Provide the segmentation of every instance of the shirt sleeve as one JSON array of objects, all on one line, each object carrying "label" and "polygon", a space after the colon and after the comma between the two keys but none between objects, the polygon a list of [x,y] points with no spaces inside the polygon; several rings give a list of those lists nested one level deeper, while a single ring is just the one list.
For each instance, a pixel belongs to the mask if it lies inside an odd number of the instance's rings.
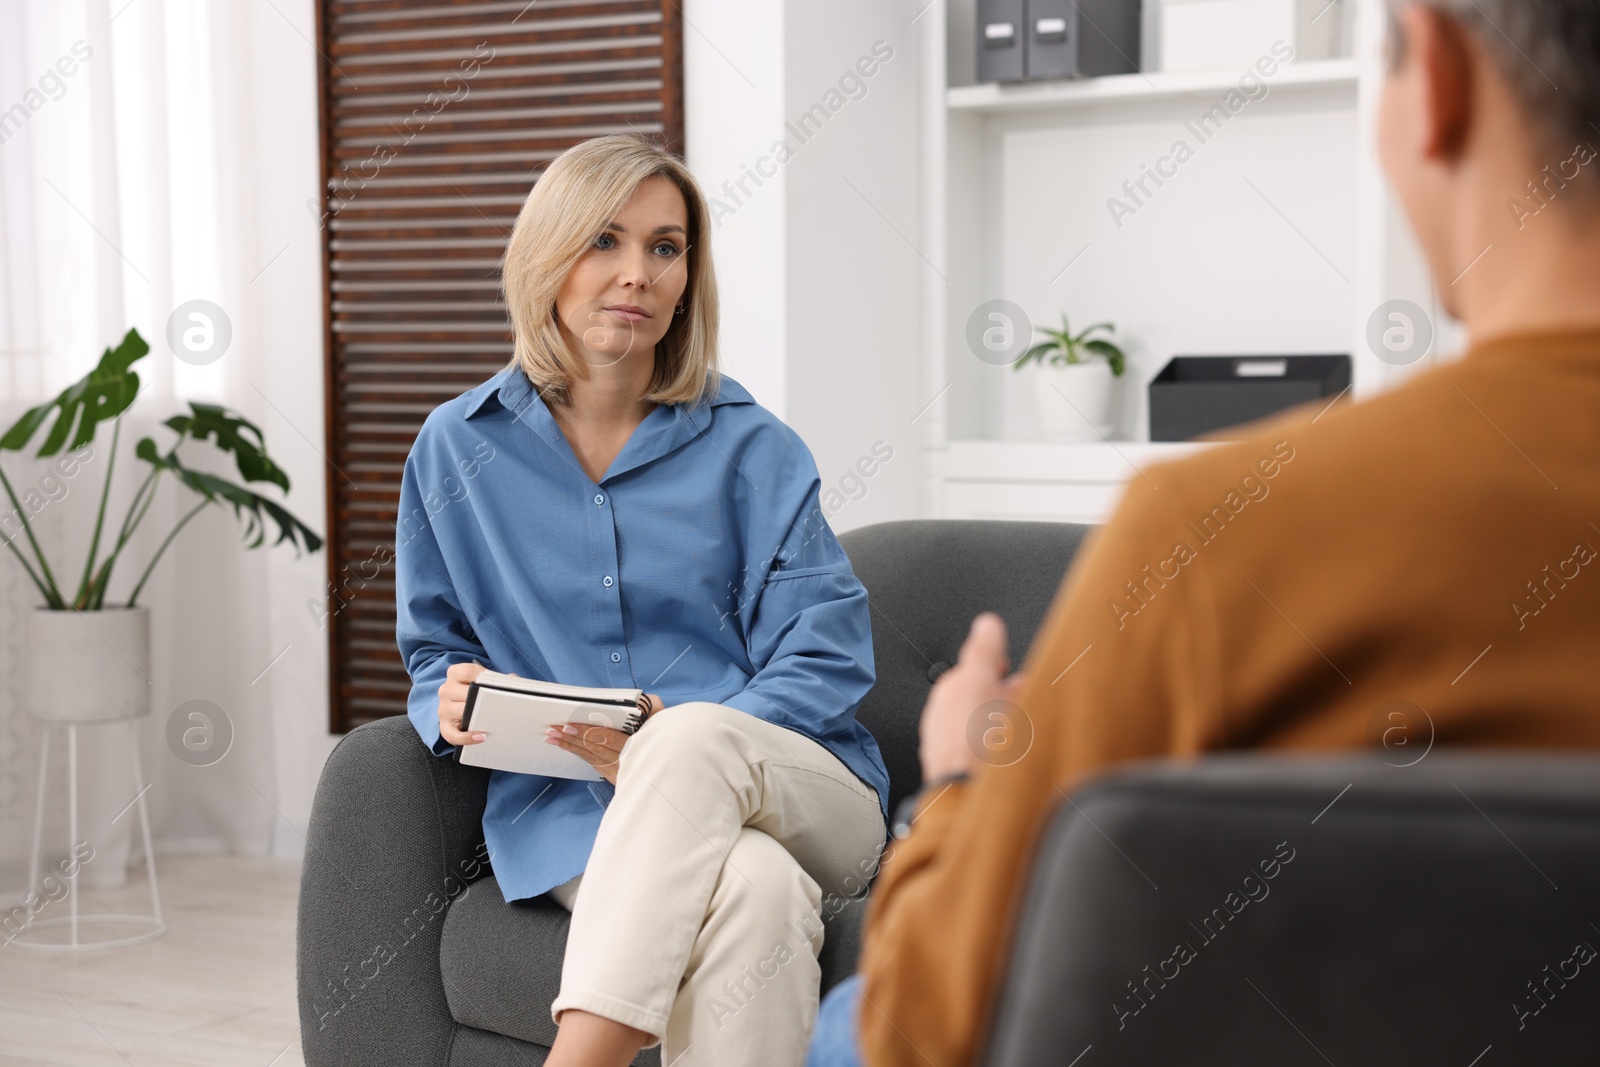
[{"label": "shirt sleeve", "polygon": [[740,614],[745,620],[747,654],[755,672],[741,692],[725,700],[725,704],[819,740],[847,729],[875,677],[867,592],[854,573],[822,511],[816,466],[804,444],[789,430],[790,448],[783,474],[774,475],[774,488],[749,504],[757,520],[751,548],[770,558],[759,561],[759,582],[750,582]]},{"label": "shirt sleeve", "polygon": [[1111,522],[1092,532],[1060,589],[1022,668],[1027,679],[1017,701],[1034,734],[1025,756],[1006,766],[979,763],[968,780],[920,802],[911,834],[895,844],[869,899],[860,968],[863,978],[860,1029],[864,1061],[878,1067],[976,1062],[991,1004],[1005,968],[1038,834],[1084,775],[1127,759],[1193,753],[1210,744],[1207,708],[1214,707],[1216,683],[1208,626],[1196,624],[1212,603],[1203,559],[1187,563],[1175,578],[1149,580],[1144,607],[1132,614],[1131,583],[1147,580],[1152,562],[1170,558],[1183,521],[1165,494],[1135,478]]},{"label": "shirt sleeve", "polygon": [[456,747],[441,738],[438,719],[438,690],[445,680],[450,664],[476,661],[489,666],[489,658],[462,609],[430,521],[418,474],[416,446],[404,464],[396,528],[395,585],[397,646],[412,683],[406,710],[421,739],[435,755],[447,755]]}]

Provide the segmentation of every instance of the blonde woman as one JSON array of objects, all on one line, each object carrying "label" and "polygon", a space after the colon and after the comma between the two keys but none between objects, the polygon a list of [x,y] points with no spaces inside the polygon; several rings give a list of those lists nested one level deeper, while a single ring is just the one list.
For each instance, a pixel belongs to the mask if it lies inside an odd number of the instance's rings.
[{"label": "blonde woman", "polygon": [[887,775],[875,742],[854,714],[874,678],[867,597],[822,515],[816,464],[800,438],[717,368],[718,307],[704,196],[684,164],[645,139],[610,135],[576,145],[552,163],[526,199],[504,254],[504,290],[515,336],[514,360],[496,376],[430,413],[404,466],[397,545],[397,641],[413,683],[407,712],[435,755],[484,740],[459,728],[469,681],[485,668],[564,683],[646,689],[655,709],[631,738],[602,727],[545,738],[591,763],[601,783],[493,771],[483,825],[499,887],[508,902],[547,893],[573,912],[559,993],[550,1009],[559,1031],[548,1062],[553,1067],[621,1065],[657,1042],[673,1067],[707,1064],[800,1064],[817,1015],[822,898],[843,893],[873,871],[885,836]]}]

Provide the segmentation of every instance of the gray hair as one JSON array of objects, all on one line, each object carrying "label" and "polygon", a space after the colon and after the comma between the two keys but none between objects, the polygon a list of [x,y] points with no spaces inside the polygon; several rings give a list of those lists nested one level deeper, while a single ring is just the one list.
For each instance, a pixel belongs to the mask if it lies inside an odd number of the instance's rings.
[{"label": "gray hair", "polygon": [[1529,117],[1538,122],[1554,146],[1569,148],[1580,142],[1600,147],[1600,5],[1593,0],[1387,0],[1391,26],[1391,60],[1398,63],[1405,46],[1395,18],[1401,9],[1419,2],[1442,12],[1469,30],[1495,56],[1499,67],[1522,102]]}]

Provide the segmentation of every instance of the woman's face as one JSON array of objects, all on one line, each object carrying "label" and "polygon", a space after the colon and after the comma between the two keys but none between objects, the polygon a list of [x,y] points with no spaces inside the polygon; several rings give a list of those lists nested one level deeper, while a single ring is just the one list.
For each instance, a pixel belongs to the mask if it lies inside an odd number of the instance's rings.
[{"label": "woman's face", "polygon": [[607,366],[634,356],[648,359],[673,322],[674,310],[687,285],[687,209],[681,192],[670,179],[658,176],[644,180],[570,272],[557,296],[556,311],[562,335],[573,352],[591,366]]}]

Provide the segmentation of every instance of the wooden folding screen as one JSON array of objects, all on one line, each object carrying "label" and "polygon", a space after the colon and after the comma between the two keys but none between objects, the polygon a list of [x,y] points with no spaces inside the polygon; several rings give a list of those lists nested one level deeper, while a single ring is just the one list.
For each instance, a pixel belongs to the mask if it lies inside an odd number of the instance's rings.
[{"label": "wooden folding screen", "polygon": [[330,641],[330,728],[340,733],[377,718],[404,712],[410,683],[395,646],[393,555],[399,485],[404,459],[427,413],[507,365],[511,344],[497,265],[520,205],[547,163],[570,145],[609,132],[643,132],[682,154],[682,16],[673,0],[320,0],[317,7],[323,196],[311,208],[322,224],[326,334],[329,583],[326,607],[315,609]]}]

